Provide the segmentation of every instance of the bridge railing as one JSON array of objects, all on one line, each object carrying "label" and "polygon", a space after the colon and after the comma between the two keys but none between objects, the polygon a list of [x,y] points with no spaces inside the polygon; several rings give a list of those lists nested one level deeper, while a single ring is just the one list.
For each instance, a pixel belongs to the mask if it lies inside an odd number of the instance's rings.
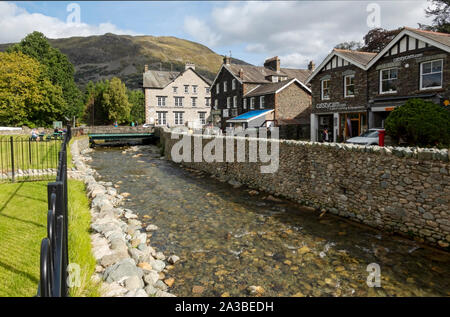
[{"label": "bridge railing", "polygon": [[47,237],[42,240],[40,254],[40,278],[37,295],[39,297],[61,297],[68,296],[67,277],[68,255],[68,213],[67,160],[67,147],[71,138],[71,130],[69,126],[58,155],[59,156],[56,181],[48,183],[47,188],[48,207],[47,222]]}]

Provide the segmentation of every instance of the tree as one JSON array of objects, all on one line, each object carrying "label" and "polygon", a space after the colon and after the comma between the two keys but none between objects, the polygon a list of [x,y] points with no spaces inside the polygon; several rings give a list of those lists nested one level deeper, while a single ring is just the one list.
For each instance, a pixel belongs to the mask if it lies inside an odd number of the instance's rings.
[{"label": "tree", "polygon": [[448,146],[450,143],[450,112],[441,106],[422,99],[410,99],[403,105],[393,110],[387,118],[385,123],[386,133],[391,136],[396,140],[403,139],[409,144],[415,146],[429,146],[444,145]]},{"label": "tree", "polygon": [[19,43],[13,45],[8,48],[7,52],[20,52],[34,58],[46,67],[42,70],[53,85],[61,87],[65,101],[63,111],[65,116],[70,119],[74,116],[80,116],[83,110],[83,106],[81,93],[77,87],[74,80],[74,68],[68,59],[66,55],[62,54],[59,50],[51,46],[44,34],[35,31],[35,32],[29,34]]},{"label": "tree", "polygon": [[361,51],[377,53],[381,51],[403,28],[399,28],[394,30],[388,30],[381,28],[374,28],[367,33],[364,37],[364,45],[361,49]]},{"label": "tree", "polygon": [[84,98],[84,120],[87,124],[94,125],[101,125],[109,123],[108,115],[104,107],[104,100],[103,95],[109,86],[109,80],[105,80],[94,83],[90,81],[86,87]]},{"label": "tree", "polygon": [[445,33],[450,33],[450,0],[428,0],[433,4],[428,7],[425,11],[427,17],[433,17],[432,25],[419,24],[420,28],[433,31]]},{"label": "tree", "polygon": [[130,121],[141,123],[145,122],[145,98],[144,93],[140,90],[127,90],[127,93],[128,99],[131,105],[130,116]]},{"label": "tree", "polygon": [[56,120],[60,120],[62,116],[61,105],[65,104],[61,87],[53,85],[50,80],[46,77],[42,65],[35,59],[19,52],[17,53],[0,53],[0,122],[4,125],[11,125],[15,126],[26,125],[31,127],[38,126],[47,126]]},{"label": "tree", "polygon": [[116,121],[120,123],[128,122],[129,119],[131,106],[128,100],[127,91],[125,84],[121,82],[120,78],[113,77],[110,81],[107,89],[103,93],[103,107],[107,115],[108,120],[112,123],[112,122]]},{"label": "tree", "polygon": [[361,42],[355,41],[349,41],[351,42],[347,42],[341,43],[335,46],[336,49],[352,50],[356,50],[358,51],[362,48],[363,44]]}]

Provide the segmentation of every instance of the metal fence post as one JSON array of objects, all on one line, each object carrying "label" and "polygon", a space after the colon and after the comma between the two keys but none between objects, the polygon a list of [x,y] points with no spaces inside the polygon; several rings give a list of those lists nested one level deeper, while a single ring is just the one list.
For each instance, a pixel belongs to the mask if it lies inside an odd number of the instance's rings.
[{"label": "metal fence post", "polygon": [[15,180],[15,176],[14,171],[15,168],[14,163],[14,147],[13,136],[10,137],[11,149],[11,159],[12,173],[11,171],[12,178],[12,182],[16,181]]}]

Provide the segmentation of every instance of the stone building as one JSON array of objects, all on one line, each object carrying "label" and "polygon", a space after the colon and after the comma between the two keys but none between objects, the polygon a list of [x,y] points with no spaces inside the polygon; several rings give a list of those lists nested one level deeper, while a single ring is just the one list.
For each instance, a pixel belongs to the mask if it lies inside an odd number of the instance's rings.
[{"label": "stone building", "polygon": [[[279,125],[284,120],[298,120],[309,124],[308,114],[310,110],[310,88],[304,83],[313,69],[298,69],[280,68],[280,58],[274,57],[266,60],[263,66],[232,64],[230,57],[225,57],[224,62],[211,86],[211,95],[213,108],[212,113],[214,123],[223,129],[233,124],[233,118],[253,110],[273,109],[273,116],[265,119],[271,125]],[[311,62],[310,67],[314,67]]]},{"label": "stone building", "polygon": [[197,73],[194,64],[187,63],[183,72],[176,72],[148,70],[146,65],[143,77],[143,87],[145,95],[145,105],[146,123],[153,123],[157,125],[173,126],[186,125],[192,127],[198,128],[206,124],[210,119],[210,81]]},{"label": "stone building", "polygon": [[450,104],[450,35],[441,33],[419,30],[405,27],[379,54],[373,53],[334,49],[306,81],[312,86],[311,141],[319,141],[321,132],[327,127],[333,141],[343,141],[349,138],[360,134],[370,128],[383,128],[385,120],[391,111],[411,98],[422,98],[444,106]]}]

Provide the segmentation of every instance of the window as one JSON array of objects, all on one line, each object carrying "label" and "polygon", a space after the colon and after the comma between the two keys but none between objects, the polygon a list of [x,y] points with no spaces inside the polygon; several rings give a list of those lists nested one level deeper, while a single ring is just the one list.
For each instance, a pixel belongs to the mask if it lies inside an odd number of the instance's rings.
[{"label": "window", "polygon": [[439,60],[436,60],[422,63],[420,70],[420,89],[422,90],[426,89],[441,88],[442,86],[442,79],[443,63],[443,59]]},{"label": "window", "polygon": [[192,88],[193,93],[196,94],[197,94],[197,90],[198,86],[197,85],[193,85]]},{"label": "window", "polygon": [[166,116],[167,112],[163,112],[159,111],[157,113],[157,124],[162,125],[166,125]]},{"label": "window", "polygon": [[233,108],[237,108],[237,96],[234,96],[233,99]]},{"label": "window", "polygon": [[326,80],[322,80],[321,83],[321,98],[322,100],[326,100],[330,99],[329,89],[330,85],[330,80],[328,79]]},{"label": "window", "polygon": [[265,103],[265,101],[264,96],[261,96],[260,99],[260,109],[264,109]]},{"label": "window", "polygon": [[344,77],[344,97],[353,97],[355,92],[354,87],[354,75],[348,75]]},{"label": "window", "polygon": [[215,99],[214,104],[214,109],[217,110],[218,110],[218,101],[219,100]]},{"label": "window", "polygon": [[250,109],[254,109],[255,105],[255,99],[256,98],[252,97],[250,99]]},{"label": "window", "polygon": [[166,96],[158,96],[157,98],[158,102],[157,100],[157,105],[161,107],[166,106]]},{"label": "window", "polygon": [[224,92],[227,92],[227,84],[226,80],[223,84],[223,88]]},{"label": "window", "polygon": [[243,99],[243,109],[247,109],[247,99],[245,99],[247,98]]},{"label": "window", "polygon": [[231,108],[231,97],[227,97],[227,108]]},{"label": "window", "polygon": [[232,90],[235,90],[236,88],[236,79],[233,79],[232,82]]},{"label": "window", "polygon": [[216,93],[219,94],[220,92],[220,87],[218,83],[216,85]]},{"label": "window", "polygon": [[210,94],[210,87],[205,87],[205,92],[206,94]]},{"label": "window", "polygon": [[202,125],[206,124],[206,112],[199,112],[198,115],[199,113],[199,118],[200,122]]},{"label": "window", "polygon": [[393,68],[391,69],[385,69],[380,71],[380,93],[393,93],[397,92],[397,88],[398,70],[397,68]]},{"label": "window", "polygon": [[189,93],[189,85],[184,85],[184,91],[186,94]]},{"label": "window", "polygon": [[177,89],[179,88],[174,86],[173,89],[173,93],[177,93]]},{"label": "window", "polygon": [[205,105],[206,107],[210,107],[210,97],[205,97]]},{"label": "window", "polygon": [[192,107],[196,107],[197,103],[197,97],[191,97],[192,105]]},{"label": "window", "polygon": [[178,107],[182,107],[183,105],[183,97],[174,97],[175,101],[175,106]]},{"label": "window", "polygon": [[223,109],[223,116],[224,118],[229,117],[229,110],[227,109]]},{"label": "window", "polygon": [[174,117],[175,125],[182,125],[183,123],[183,112],[174,112]]}]

